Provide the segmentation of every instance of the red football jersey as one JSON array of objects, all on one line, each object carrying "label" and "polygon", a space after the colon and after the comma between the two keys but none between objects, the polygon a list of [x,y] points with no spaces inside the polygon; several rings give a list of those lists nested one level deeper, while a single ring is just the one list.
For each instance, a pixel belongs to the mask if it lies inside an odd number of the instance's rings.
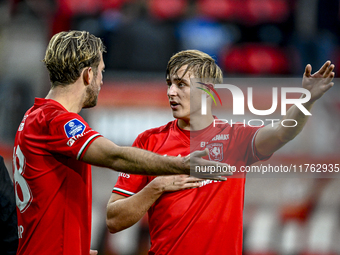
[{"label": "red football jersey", "polygon": [[[207,180],[202,182],[202,186],[198,188],[165,193],[156,201],[148,211],[151,242],[150,254],[164,254],[169,255],[188,254],[207,255],[226,254],[230,255],[242,254],[243,216],[245,176],[243,175],[236,178],[229,178],[224,182]],[[224,162],[237,167],[249,165],[259,160],[253,147],[254,137],[260,127],[253,127],[236,124],[232,126],[226,124],[213,126],[213,124],[201,131],[190,131],[181,130],[177,125],[177,119],[164,126],[146,131],[138,136],[134,143],[134,146],[145,149],[164,155],[175,156],[179,155],[184,156],[188,155],[190,151],[208,148],[210,160]],[[150,182],[155,177],[121,174],[113,190],[115,193],[126,196],[130,196],[138,192]]]},{"label": "red football jersey", "polygon": [[88,124],[78,114],[69,112],[60,104],[54,100],[37,98],[33,107],[27,111],[18,129],[15,140],[13,156],[13,169],[17,206],[19,241],[18,254],[47,254],[70,255],[89,254],[91,233],[91,203],[92,198],[91,173],[91,166],[79,160],[89,146],[100,134],[90,128]]}]

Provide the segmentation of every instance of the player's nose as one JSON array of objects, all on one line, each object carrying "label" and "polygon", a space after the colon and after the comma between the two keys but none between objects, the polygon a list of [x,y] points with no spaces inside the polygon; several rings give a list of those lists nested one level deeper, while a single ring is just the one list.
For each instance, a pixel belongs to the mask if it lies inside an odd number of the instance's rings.
[{"label": "player's nose", "polygon": [[176,86],[175,84],[170,84],[172,85],[168,86],[167,94],[168,96],[169,97],[177,95],[177,91]]}]

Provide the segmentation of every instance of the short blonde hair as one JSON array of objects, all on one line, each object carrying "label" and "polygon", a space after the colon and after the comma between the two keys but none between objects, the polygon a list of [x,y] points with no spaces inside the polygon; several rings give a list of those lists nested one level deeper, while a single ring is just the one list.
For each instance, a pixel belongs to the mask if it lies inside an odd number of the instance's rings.
[{"label": "short blonde hair", "polygon": [[105,52],[105,47],[103,44],[101,39],[96,37],[88,32],[84,31],[70,31],[68,32],[61,32],[54,35],[51,39],[48,45],[43,62],[44,62],[49,72],[50,80],[52,84],[52,87],[60,85],[65,85],[73,83],[79,78],[82,70],[86,67],[93,67],[96,76],[99,63],[100,63],[102,53]]},{"label": "short blonde hair", "polygon": [[166,75],[167,79],[170,75],[176,74],[181,67],[187,65],[186,71],[183,75],[190,70],[194,74],[195,78],[201,79],[205,81],[211,81],[214,83],[222,83],[223,79],[223,74],[220,68],[216,63],[214,59],[209,55],[205,53],[198,50],[185,50],[177,53],[171,57],[168,63],[166,71]]}]

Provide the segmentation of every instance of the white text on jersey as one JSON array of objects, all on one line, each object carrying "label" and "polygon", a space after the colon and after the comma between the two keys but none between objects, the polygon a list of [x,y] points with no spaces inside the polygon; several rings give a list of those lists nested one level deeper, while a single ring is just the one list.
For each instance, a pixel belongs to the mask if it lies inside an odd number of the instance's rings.
[{"label": "white text on jersey", "polygon": [[229,138],[229,134],[219,134],[215,136],[212,140],[212,141],[221,140],[228,140]]}]

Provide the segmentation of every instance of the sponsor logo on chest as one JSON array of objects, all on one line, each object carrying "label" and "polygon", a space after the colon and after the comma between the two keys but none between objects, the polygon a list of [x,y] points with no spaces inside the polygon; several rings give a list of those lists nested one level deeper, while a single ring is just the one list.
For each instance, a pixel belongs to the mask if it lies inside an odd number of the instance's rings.
[{"label": "sponsor logo on chest", "polygon": [[229,139],[229,134],[219,134],[215,136],[212,140],[212,141],[227,140]]}]

